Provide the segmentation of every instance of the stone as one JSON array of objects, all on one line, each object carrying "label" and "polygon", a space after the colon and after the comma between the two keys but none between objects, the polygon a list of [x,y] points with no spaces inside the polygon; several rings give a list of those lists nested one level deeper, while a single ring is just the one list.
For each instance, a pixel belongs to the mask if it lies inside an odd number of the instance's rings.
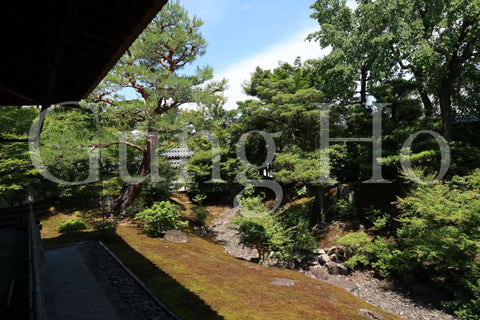
[{"label": "stone", "polygon": [[326,254],[325,250],[323,249],[322,249],[317,248],[313,250],[313,254],[318,255]]},{"label": "stone", "polygon": [[323,254],[318,257],[318,262],[323,265],[331,261],[330,257],[326,254]]},{"label": "stone", "polygon": [[339,261],[339,259],[337,255],[335,254],[333,254],[329,256],[331,261],[336,262],[338,263]]},{"label": "stone", "polygon": [[201,226],[198,231],[201,236],[206,236],[208,232],[206,227],[205,226]]},{"label": "stone", "polygon": [[371,310],[365,309],[359,309],[357,313],[369,319],[374,320],[384,320],[385,318],[380,314]]},{"label": "stone", "polygon": [[303,255],[297,252],[296,252],[292,255],[292,259],[298,263],[301,263],[303,259]]},{"label": "stone", "polygon": [[348,268],[342,264],[338,264],[337,266],[338,272],[340,275],[348,275],[349,271],[348,273]]},{"label": "stone", "polygon": [[326,268],[327,266],[328,273],[335,275],[339,274],[338,268],[338,264],[332,261],[326,263]]},{"label": "stone", "polygon": [[338,248],[335,247],[333,247],[327,250],[326,251],[328,256],[330,256],[336,253],[336,249]]},{"label": "stone", "polygon": [[343,247],[339,246],[338,248],[337,246],[336,254],[339,258],[343,257],[345,252],[344,251]]},{"label": "stone", "polygon": [[169,230],[165,233],[164,238],[167,241],[178,243],[187,243],[190,241],[188,235],[179,230]]},{"label": "stone", "polygon": [[278,279],[271,282],[269,283],[273,285],[286,286],[294,286],[295,284],[293,280],[287,279]]},{"label": "stone", "polygon": [[319,265],[314,265],[316,266],[310,266],[308,269],[309,272],[313,274],[316,279],[325,280],[329,279],[329,275],[326,269],[323,267]]}]

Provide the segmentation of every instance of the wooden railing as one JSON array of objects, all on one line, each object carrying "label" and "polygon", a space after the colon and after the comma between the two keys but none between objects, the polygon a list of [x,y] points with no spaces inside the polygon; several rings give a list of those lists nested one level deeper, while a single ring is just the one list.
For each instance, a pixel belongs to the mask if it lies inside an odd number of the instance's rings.
[{"label": "wooden railing", "polygon": [[21,226],[19,225],[26,227],[28,224],[28,216],[29,208],[33,205],[34,212],[38,215],[39,213],[48,211],[48,201],[41,201],[33,204],[27,205],[22,205],[17,207],[9,208],[4,208],[0,209],[0,227],[8,227],[16,225]]},{"label": "wooden railing", "polygon": [[29,269],[30,303],[29,307],[30,313],[29,320],[53,320],[55,319],[52,299],[49,287],[47,276],[45,259],[40,234],[40,227],[36,220],[32,205],[30,205],[28,215],[29,250]]}]

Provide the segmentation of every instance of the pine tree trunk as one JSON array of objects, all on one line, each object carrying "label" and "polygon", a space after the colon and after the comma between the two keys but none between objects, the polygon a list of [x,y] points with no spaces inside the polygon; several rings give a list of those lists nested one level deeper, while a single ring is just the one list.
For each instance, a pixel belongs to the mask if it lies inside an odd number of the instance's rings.
[{"label": "pine tree trunk", "polygon": [[[138,183],[134,184],[125,184],[123,188],[122,192],[119,197],[114,200],[110,208],[110,213],[111,211],[113,215],[117,216],[121,215],[122,216],[126,215],[126,209],[129,207],[139,194],[142,188],[143,183]],[[146,146],[145,150],[143,154],[141,165],[137,171],[137,175],[143,177],[150,172],[150,167],[153,153],[156,152],[158,142],[157,138],[159,138],[155,132],[150,132],[147,137]]]},{"label": "pine tree trunk", "polygon": [[321,226],[325,224],[326,218],[324,193],[325,195],[325,187],[322,185],[313,185],[308,189],[310,189],[315,198],[312,206],[310,210],[310,222],[311,226]]},{"label": "pine tree trunk", "polygon": [[125,215],[127,207],[131,205],[131,204],[139,194],[142,187],[143,183],[136,184],[126,184],[123,188],[122,192],[119,197],[116,198],[110,208],[110,211],[116,216]]}]

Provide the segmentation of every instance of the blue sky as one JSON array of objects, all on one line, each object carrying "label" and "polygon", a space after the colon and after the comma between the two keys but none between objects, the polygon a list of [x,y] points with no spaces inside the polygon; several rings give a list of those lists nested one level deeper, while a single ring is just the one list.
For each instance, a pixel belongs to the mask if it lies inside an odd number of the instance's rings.
[{"label": "blue sky", "polygon": [[283,61],[293,63],[296,56],[301,56],[303,60],[323,56],[326,51],[321,49],[317,43],[304,42],[305,37],[310,33],[318,29],[318,23],[309,17],[312,11],[309,7],[314,0],[203,0],[180,0],[181,4],[188,10],[191,15],[195,14],[204,21],[201,31],[208,44],[207,50],[205,55],[197,59],[196,65],[211,65],[214,69],[215,79],[226,78],[229,82],[230,88],[225,92],[229,100],[226,105],[227,109],[236,108],[236,100],[243,100],[249,98],[243,94],[241,85],[258,66],[267,69],[276,67],[279,61]]}]

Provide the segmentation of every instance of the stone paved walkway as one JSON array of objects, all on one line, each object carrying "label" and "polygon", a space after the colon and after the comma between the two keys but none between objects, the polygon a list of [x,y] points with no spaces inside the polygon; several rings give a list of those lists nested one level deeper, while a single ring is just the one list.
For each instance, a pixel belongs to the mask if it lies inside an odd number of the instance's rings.
[{"label": "stone paved walkway", "polygon": [[56,249],[46,250],[45,254],[48,276],[57,320],[72,320],[116,320],[120,318],[105,291],[96,281],[93,275],[86,264],[82,255],[79,251],[79,245],[74,245]]}]

